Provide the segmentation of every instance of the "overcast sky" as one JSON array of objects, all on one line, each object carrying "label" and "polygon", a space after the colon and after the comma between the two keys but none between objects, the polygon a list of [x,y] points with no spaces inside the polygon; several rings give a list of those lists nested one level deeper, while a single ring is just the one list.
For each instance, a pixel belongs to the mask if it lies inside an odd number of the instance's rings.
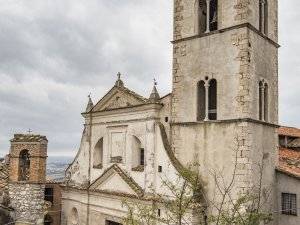
[{"label": "overcast sky", "polygon": [[[159,83],[158,89],[161,95],[171,92],[172,34],[172,20],[173,0],[25,0],[0,0],[1,5],[0,10],[0,155],[8,154],[9,142],[14,133],[26,133],[29,128],[35,133],[46,135],[49,141],[48,155],[75,155],[79,146],[83,125],[83,119],[80,113],[84,111],[87,103],[87,96],[91,91],[93,101],[97,102],[112,86],[116,79],[116,74],[120,71],[126,86],[142,95],[148,97],[151,91],[154,77]],[[280,5],[280,65],[280,124],[300,127],[300,90],[298,86],[300,82],[300,25],[299,0],[281,0]]]}]

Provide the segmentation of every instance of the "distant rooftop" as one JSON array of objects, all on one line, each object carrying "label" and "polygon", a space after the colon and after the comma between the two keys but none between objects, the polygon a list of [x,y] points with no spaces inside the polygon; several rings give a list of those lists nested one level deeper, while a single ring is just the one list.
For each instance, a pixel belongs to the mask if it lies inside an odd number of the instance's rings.
[{"label": "distant rooftop", "polygon": [[281,126],[279,129],[279,135],[286,136],[296,137],[300,137],[300,129],[292,127]]},{"label": "distant rooftop", "polygon": [[9,140],[12,142],[35,142],[48,141],[46,137],[46,136],[37,135],[33,134],[15,134],[13,139]]}]

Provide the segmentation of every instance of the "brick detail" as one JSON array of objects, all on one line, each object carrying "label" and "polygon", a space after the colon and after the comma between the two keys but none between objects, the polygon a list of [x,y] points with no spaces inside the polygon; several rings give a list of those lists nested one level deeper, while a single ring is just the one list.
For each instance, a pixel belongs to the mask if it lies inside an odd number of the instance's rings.
[{"label": "brick detail", "polygon": [[248,32],[243,33],[239,33],[232,35],[232,44],[238,48],[239,52],[235,60],[240,63],[240,67],[239,72],[237,76],[239,80],[239,90],[237,98],[236,96],[236,100],[238,103],[237,112],[239,117],[250,118],[252,114],[250,107],[251,102],[253,102],[251,90],[252,75],[251,74],[253,70],[251,67],[251,42],[250,37]]},{"label": "brick detail", "polygon": [[180,65],[179,61],[182,57],[186,57],[188,53],[186,45],[178,46],[180,45],[174,45],[173,50],[173,86],[172,105],[172,122],[176,122],[180,121],[180,118],[178,114],[178,110],[177,109],[181,107],[180,104],[180,100],[179,102],[180,97],[182,82],[184,78],[180,70]]},{"label": "brick detail", "polygon": [[252,15],[252,11],[250,7],[251,3],[251,1],[249,0],[237,0],[237,2],[235,6],[233,7],[235,8],[237,12],[234,18],[236,22],[237,21],[245,22],[247,22],[245,21],[250,19]]},{"label": "brick detail", "polygon": [[29,180],[27,181],[31,182],[44,183],[46,175],[46,168],[47,148],[47,144],[37,143],[12,143],[11,146],[11,151],[9,157],[9,179],[11,182],[15,182],[19,181],[19,156],[21,151],[24,150],[28,150],[30,155],[30,171]]},{"label": "brick detail", "polygon": [[235,182],[236,182],[236,186],[239,190],[239,191],[243,192],[247,190],[253,186],[252,175],[252,167],[253,163],[251,157],[251,149],[253,149],[251,138],[252,136],[249,126],[248,122],[242,122],[240,123],[239,123],[236,129],[237,137],[236,141],[237,149],[237,166]]},{"label": "brick detail", "polygon": [[174,31],[173,36],[174,40],[177,40],[182,38],[182,33],[181,35],[182,28],[182,24],[183,18],[182,13],[183,9],[184,11],[183,0],[175,0],[174,5]]}]

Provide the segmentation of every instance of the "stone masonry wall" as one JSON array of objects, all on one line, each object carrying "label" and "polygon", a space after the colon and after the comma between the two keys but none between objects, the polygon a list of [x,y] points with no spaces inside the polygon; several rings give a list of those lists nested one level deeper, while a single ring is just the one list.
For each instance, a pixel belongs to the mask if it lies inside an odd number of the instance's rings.
[{"label": "stone masonry wall", "polygon": [[181,30],[182,32],[182,23],[183,19],[182,12],[184,8],[183,4],[183,0],[175,0],[174,5],[174,37],[173,36],[174,40],[177,40],[182,38]]},{"label": "stone masonry wall", "polygon": [[30,222],[37,222],[37,220],[44,218],[43,210],[44,198],[44,194],[45,184],[33,184],[13,183],[9,184],[9,188],[10,202],[11,200],[10,206],[15,209],[15,216],[16,220]]},{"label": "stone masonry wall", "polygon": [[237,0],[237,2],[235,6],[234,7],[236,10],[237,11],[234,19],[237,21],[248,22],[249,19],[252,15],[252,11],[250,7],[251,3],[251,1],[249,0]]},{"label": "stone masonry wall", "polygon": [[251,118],[252,115],[250,109],[250,105],[253,100],[251,97],[251,92],[250,94],[251,88],[250,89],[251,83],[251,73],[253,70],[250,65],[251,61],[251,44],[249,35],[247,31],[246,32],[242,32],[232,35],[232,44],[238,48],[239,52],[239,53],[235,60],[240,63],[240,70],[237,76],[239,80],[239,92],[237,98],[236,96],[236,100],[238,103],[238,112],[237,112],[240,117],[247,117]]}]

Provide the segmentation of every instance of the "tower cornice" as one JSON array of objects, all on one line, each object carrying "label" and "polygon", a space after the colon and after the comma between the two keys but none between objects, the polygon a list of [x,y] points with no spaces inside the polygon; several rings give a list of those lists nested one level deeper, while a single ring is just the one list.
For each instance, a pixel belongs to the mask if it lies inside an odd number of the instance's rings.
[{"label": "tower cornice", "polygon": [[265,35],[263,34],[252,25],[249,23],[244,23],[242,24],[241,24],[233,26],[218,30],[209,32],[210,33],[204,33],[188,37],[183,38],[176,40],[171,41],[172,44],[176,44],[182,42],[195,39],[209,36],[234,30],[234,29],[247,28],[251,30],[256,33],[263,38],[273,45],[278,48],[280,48],[280,45],[276,42]]}]

